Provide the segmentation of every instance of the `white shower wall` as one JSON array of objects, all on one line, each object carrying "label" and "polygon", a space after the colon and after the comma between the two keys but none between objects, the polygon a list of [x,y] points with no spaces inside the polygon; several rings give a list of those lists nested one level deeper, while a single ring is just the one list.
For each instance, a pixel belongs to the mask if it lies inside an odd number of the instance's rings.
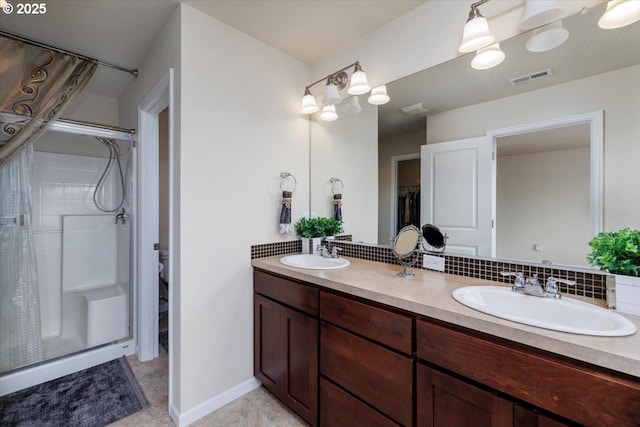
[{"label": "white shower wall", "polygon": [[[51,153],[36,151],[34,155],[34,161],[32,178],[33,212],[32,222],[34,231],[39,282],[43,340],[60,337],[62,331],[62,218],[66,215],[105,215],[95,207],[92,198],[94,189],[107,163],[106,158]],[[129,279],[129,222],[125,227],[120,226],[117,235],[118,260],[117,264],[117,275],[119,283],[127,283]],[[111,173],[103,188],[102,201],[106,207],[114,206],[117,202],[119,180],[116,180],[116,174]],[[102,260],[98,258],[88,261],[96,265],[86,265],[85,268],[99,270]],[[126,168],[126,160],[122,166]]]}]

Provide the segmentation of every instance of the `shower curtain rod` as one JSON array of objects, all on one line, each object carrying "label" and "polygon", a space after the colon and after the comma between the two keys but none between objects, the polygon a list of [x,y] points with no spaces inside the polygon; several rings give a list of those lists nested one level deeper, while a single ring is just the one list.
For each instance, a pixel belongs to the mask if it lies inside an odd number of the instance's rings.
[{"label": "shower curtain rod", "polygon": [[23,37],[2,31],[0,31],[0,35],[35,46],[73,56],[83,60],[91,61],[99,65],[105,66],[113,69],[131,74],[138,77],[138,69],[129,69],[116,65],[92,58],[70,51],[52,46]]}]

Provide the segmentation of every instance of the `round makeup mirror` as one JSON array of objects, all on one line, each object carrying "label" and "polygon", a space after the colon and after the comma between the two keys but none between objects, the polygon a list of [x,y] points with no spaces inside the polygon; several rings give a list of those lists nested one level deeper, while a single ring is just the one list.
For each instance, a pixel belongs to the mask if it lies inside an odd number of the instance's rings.
[{"label": "round makeup mirror", "polygon": [[408,225],[400,230],[393,242],[393,253],[404,267],[403,271],[397,274],[402,277],[413,276],[414,274],[408,271],[408,266],[412,265],[415,261],[412,256],[420,241],[421,236],[420,231],[415,225]]},{"label": "round makeup mirror", "polygon": [[422,227],[422,235],[429,248],[423,246],[424,250],[432,252],[436,252],[440,253],[444,252],[446,246],[446,242],[447,236],[441,232],[439,228],[431,224],[427,224]]}]

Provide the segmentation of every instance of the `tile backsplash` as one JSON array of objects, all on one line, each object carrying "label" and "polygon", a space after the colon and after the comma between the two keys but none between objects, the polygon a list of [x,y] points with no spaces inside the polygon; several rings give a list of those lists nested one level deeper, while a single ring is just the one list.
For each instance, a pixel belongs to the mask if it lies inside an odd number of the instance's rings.
[{"label": "tile backsplash", "polygon": [[[512,283],[513,278],[500,275],[500,271],[522,272],[528,277],[537,274],[543,284],[548,276],[576,281],[575,287],[559,283],[560,291],[565,294],[582,296],[605,300],[607,299],[607,280],[612,280],[612,276],[603,272],[586,270],[563,268],[551,265],[544,265],[511,261],[477,258],[446,254],[430,254],[445,258],[445,273],[474,278],[490,280],[505,283]],[[335,244],[342,248],[340,255],[342,256],[393,264],[400,265],[391,248],[387,247],[357,243],[338,238],[334,240],[326,240],[325,243],[330,250]],[[299,239],[289,241],[251,246],[251,259],[301,252],[301,244]],[[416,252],[413,260],[413,267],[422,268],[422,253]]]}]

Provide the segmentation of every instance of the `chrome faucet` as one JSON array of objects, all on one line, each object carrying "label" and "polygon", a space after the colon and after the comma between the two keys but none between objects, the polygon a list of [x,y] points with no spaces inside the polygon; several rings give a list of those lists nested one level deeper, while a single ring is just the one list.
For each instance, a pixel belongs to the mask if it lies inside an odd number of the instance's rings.
[{"label": "chrome faucet", "polygon": [[332,249],[330,253],[328,249],[326,246],[322,245],[318,245],[316,249],[317,249],[322,257],[329,258],[338,258],[339,256],[338,252],[343,250],[335,245]]},{"label": "chrome faucet", "polygon": [[540,282],[537,274],[533,274],[531,278],[525,278],[524,273],[501,272],[501,276],[511,276],[515,277],[512,289],[515,292],[521,292],[528,295],[547,298],[560,299],[561,295],[558,288],[558,283],[563,283],[567,285],[575,285],[576,282],[570,280],[555,278],[551,276],[547,278],[546,286],[543,287]]}]

